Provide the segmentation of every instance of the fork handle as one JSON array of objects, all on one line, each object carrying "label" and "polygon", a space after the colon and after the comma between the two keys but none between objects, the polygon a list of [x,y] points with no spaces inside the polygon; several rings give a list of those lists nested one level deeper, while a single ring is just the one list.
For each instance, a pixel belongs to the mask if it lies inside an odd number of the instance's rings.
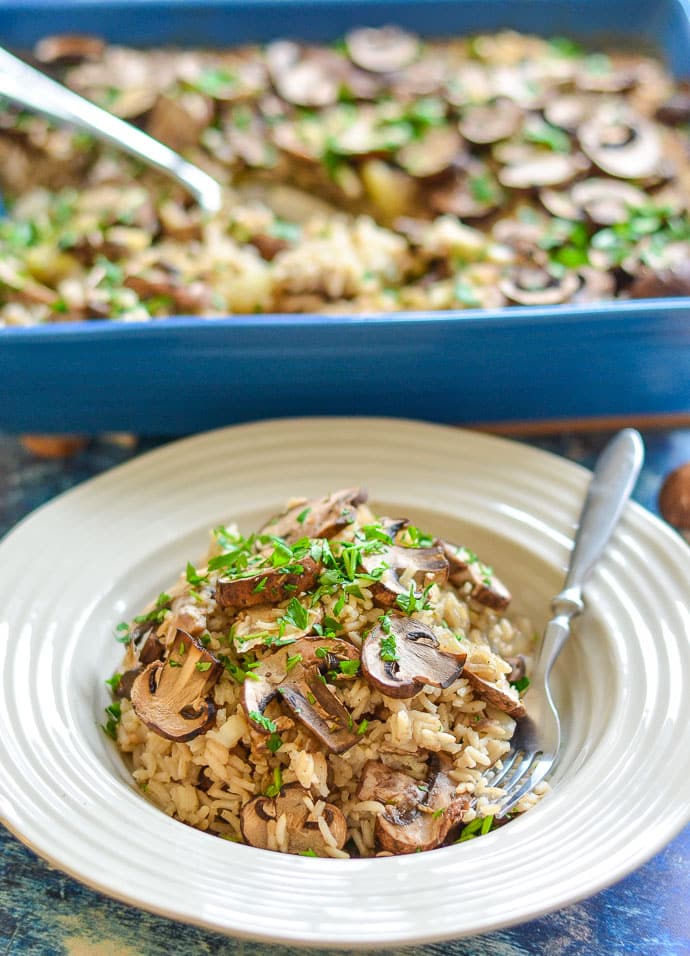
[{"label": "fork handle", "polygon": [[644,447],[641,436],[636,430],[629,428],[618,433],[607,445],[597,461],[578,524],[564,589],[552,601],[553,616],[546,626],[534,670],[534,680],[547,677],[569,634],[572,619],[583,610],[582,591],[585,583],[608,543],[637,480],[644,458]]}]

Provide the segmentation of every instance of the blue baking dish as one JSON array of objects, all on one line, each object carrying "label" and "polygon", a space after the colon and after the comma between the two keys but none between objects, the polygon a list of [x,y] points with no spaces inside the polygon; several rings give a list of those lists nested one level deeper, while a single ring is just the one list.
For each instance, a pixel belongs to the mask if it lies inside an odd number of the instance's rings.
[{"label": "blue baking dish", "polygon": [[[180,433],[268,416],[323,414],[374,414],[408,416],[444,422],[495,422],[593,417],[677,415],[690,412],[690,297],[594,305],[431,313],[390,313],[374,317],[257,315],[208,320],[180,317],[145,323],[89,322],[0,331],[0,428],[16,431]],[[24,49],[49,32],[94,32],[114,41],[144,46],[157,44],[228,45],[287,36],[316,41],[333,39],[354,25],[398,23],[429,37],[510,28],[546,35],[569,35],[592,44],[613,40],[660,53],[677,76],[690,75],[690,0],[402,0],[379,2],[368,0],[130,0],[102,3],[86,0],[11,0],[0,5],[0,44]]]}]

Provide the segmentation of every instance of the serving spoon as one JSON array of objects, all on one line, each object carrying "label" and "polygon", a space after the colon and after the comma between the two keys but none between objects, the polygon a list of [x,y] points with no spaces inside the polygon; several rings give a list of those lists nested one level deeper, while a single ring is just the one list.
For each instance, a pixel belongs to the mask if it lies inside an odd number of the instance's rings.
[{"label": "serving spoon", "polygon": [[85,131],[98,139],[111,144],[170,176],[188,190],[203,211],[209,214],[217,213],[222,207],[222,187],[215,179],[161,142],[69,89],[0,47],[0,95],[17,105],[35,112],[60,125],[65,125]]},{"label": "serving spoon", "polygon": [[644,458],[644,444],[637,430],[629,428],[620,432],[608,443],[597,462],[580,516],[564,588],[551,602],[553,616],[546,626],[536,660],[527,695],[528,716],[518,719],[510,750],[502,760],[502,768],[487,781],[491,787],[502,787],[506,792],[499,802],[498,818],[503,817],[544,779],[558,759],[561,736],[559,715],[554,704],[549,684],[551,670],[570,633],[572,619],[583,611],[583,587],[607,545],[636,483]]}]

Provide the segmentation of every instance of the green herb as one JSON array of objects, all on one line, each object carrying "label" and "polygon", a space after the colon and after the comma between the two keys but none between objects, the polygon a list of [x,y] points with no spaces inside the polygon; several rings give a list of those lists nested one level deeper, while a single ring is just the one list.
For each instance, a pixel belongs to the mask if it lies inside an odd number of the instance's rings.
[{"label": "green herb", "polygon": [[275,767],[273,774],[273,783],[265,790],[265,795],[269,797],[277,797],[282,788],[282,772],[280,767]]},{"label": "green herb", "polygon": [[510,681],[511,685],[520,693],[526,690],[530,683],[530,679],[526,676],[524,676],[514,681]]},{"label": "green herb", "polygon": [[110,688],[113,693],[116,692],[120,684],[122,677],[122,673],[116,673],[109,679],[105,679],[105,684],[110,687]]},{"label": "green herb", "polygon": [[545,146],[554,152],[569,153],[571,146],[570,138],[565,131],[545,122],[524,130],[524,137],[526,141]]},{"label": "green herb", "polygon": [[300,525],[303,524],[307,517],[311,511],[311,507],[306,507],[297,517],[297,521]]},{"label": "green herb", "polygon": [[328,649],[325,647],[318,647],[315,652],[315,656],[320,659],[324,659],[328,657],[329,653]]},{"label": "green herb", "polygon": [[380,657],[383,662],[390,662],[399,661],[399,657],[395,635],[392,632],[380,640]]},{"label": "green herb", "polygon": [[576,58],[582,56],[584,52],[582,47],[576,42],[571,39],[564,37],[556,36],[549,40],[549,46],[553,52],[560,56],[570,58]]},{"label": "green herb", "polygon": [[211,662],[205,661],[207,662],[198,661],[195,666],[197,671],[202,672],[207,672],[211,666]]},{"label": "green herb", "polygon": [[101,726],[105,733],[114,740],[116,739],[116,729],[121,719],[121,705],[119,701],[114,701],[105,708],[106,717],[108,718],[106,724],[102,725]]},{"label": "green herb", "polygon": [[262,577],[258,582],[252,590],[252,593],[260,593],[264,591],[266,587],[268,581],[268,577]]},{"label": "green herb", "polygon": [[321,630],[324,637],[330,638],[334,637],[337,632],[343,629],[339,621],[332,617],[327,615],[325,615],[323,619],[323,626]]},{"label": "green herb", "polygon": [[339,669],[341,673],[347,676],[355,676],[358,672],[360,668],[360,660],[347,660],[339,662]]},{"label": "green herb", "polygon": [[292,598],[288,604],[284,614],[280,620],[288,623],[297,629],[303,630],[307,627],[309,618],[307,608],[302,605],[297,598]]},{"label": "green herb", "polygon": [[306,694],[308,702],[312,705],[312,706],[316,704],[316,700],[315,696],[311,693]]},{"label": "green herb", "polygon": [[425,548],[432,546],[434,539],[431,535],[421,532],[419,528],[410,524],[405,530],[405,537],[412,547]]},{"label": "green herb", "polygon": [[208,579],[208,574],[204,575],[200,575],[192,563],[188,561],[186,568],[186,579],[189,584],[196,585],[204,582]]},{"label": "green herb", "polygon": [[272,753],[276,753],[282,744],[282,741],[280,737],[277,733],[272,733],[268,738],[266,742],[267,749]]},{"label": "green herb", "polygon": [[468,824],[465,825],[459,838],[455,843],[461,843],[487,833],[491,830],[494,820],[493,814],[483,818],[478,816]]},{"label": "green herb", "polygon": [[396,597],[396,604],[406,614],[410,615],[417,611],[425,610],[429,608],[426,598],[433,584],[426,586],[419,597],[414,590],[414,582],[411,582],[408,594],[401,594]]},{"label": "green herb", "polygon": [[309,848],[308,850],[300,851],[298,855],[306,857],[312,857],[316,858],[318,855],[313,849]]},{"label": "green herb", "polygon": [[178,661],[174,660],[173,658],[169,659],[168,663],[171,668],[178,668],[182,667],[182,664]]},{"label": "green herb", "polygon": [[600,53],[591,53],[584,60],[584,67],[586,71],[591,74],[601,75],[611,72],[612,64],[610,59],[606,54]]},{"label": "green herb", "polygon": [[345,593],[342,593],[336,602],[333,608],[333,613],[337,619],[340,615],[345,605],[347,597]]},{"label": "green herb", "polygon": [[236,74],[222,67],[209,67],[201,72],[190,84],[194,88],[200,92],[212,98],[216,97],[237,84],[238,79]]},{"label": "green herb", "polygon": [[274,721],[258,711],[252,709],[247,716],[256,724],[262,727],[262,728],[270,733],[274,733],[277,729]]},{"label": "green herb", "polygon": [[468,188],[473,199],[477,202],[483,204],[490,204],[496,202],[500,197],[500,188],[489,172],[480,175],[470,176],[467,181]]},{"label": "green herb", "polygon": [[446,808],[443,807],[436,810],[432,813],[432,819],[437,819],[441,817],[445,812]]},{"label": "green herb", "polygon": [[[300,653],[287,657],[286,662],[286,672],[289,673],[297,664],[302,663],[303,657]],[[317,655],[318,657],[318,650]]]},{"label": "green herb", "polygon": [[364,717],[359,724],[357,728],[357,735],[363,735],[366,731],[370,722]]},{"label": "green herb", "polygon": [[134,620],[137,623],[153,622],[157,623],[161,623],[168,611],[171,598],[167,593],[161,592],[157,597],[155,608],[146,614],[135,617]]},{"label": "green herb", "polygon": [[121,643],[129,643],[131,639],[130,634],[130,625],[126,622],[121,622],[116,626],[115,631],[116,640]]}]

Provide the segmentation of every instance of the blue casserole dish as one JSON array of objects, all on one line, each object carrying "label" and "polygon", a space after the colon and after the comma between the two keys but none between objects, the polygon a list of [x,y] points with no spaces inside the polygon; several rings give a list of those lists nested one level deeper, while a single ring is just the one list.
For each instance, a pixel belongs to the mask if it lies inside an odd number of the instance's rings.
[{"label": "blue casserole dish", "polygon": [[[89,322],[0,331],[0,428],[18,431],[94,432],[112,430],[175,434],[263,417],[315,414],[370,414],[408,416],[444,422],[501,422],[592,417],[678,415],[690,412],[690,298],[569,306],[384,314],[375,316],[253,315],[210,320],[182,316],[145,323]],[[21,50],[48,33],[84,32],[135,45],[230,45],[292,36],[312,41],[332,40],[354,25],[381,25],[394,22],[428,36],[459,35],[509,27],[546,36],[569,35],[591,44],[613,40],[660,52],[676,76],[690,75],[690,3],[686,0],[479,0],[378,1],[368,0],[121,0],[106,4],[88,0],[13,0],[0,7],[0,43]]]}]

